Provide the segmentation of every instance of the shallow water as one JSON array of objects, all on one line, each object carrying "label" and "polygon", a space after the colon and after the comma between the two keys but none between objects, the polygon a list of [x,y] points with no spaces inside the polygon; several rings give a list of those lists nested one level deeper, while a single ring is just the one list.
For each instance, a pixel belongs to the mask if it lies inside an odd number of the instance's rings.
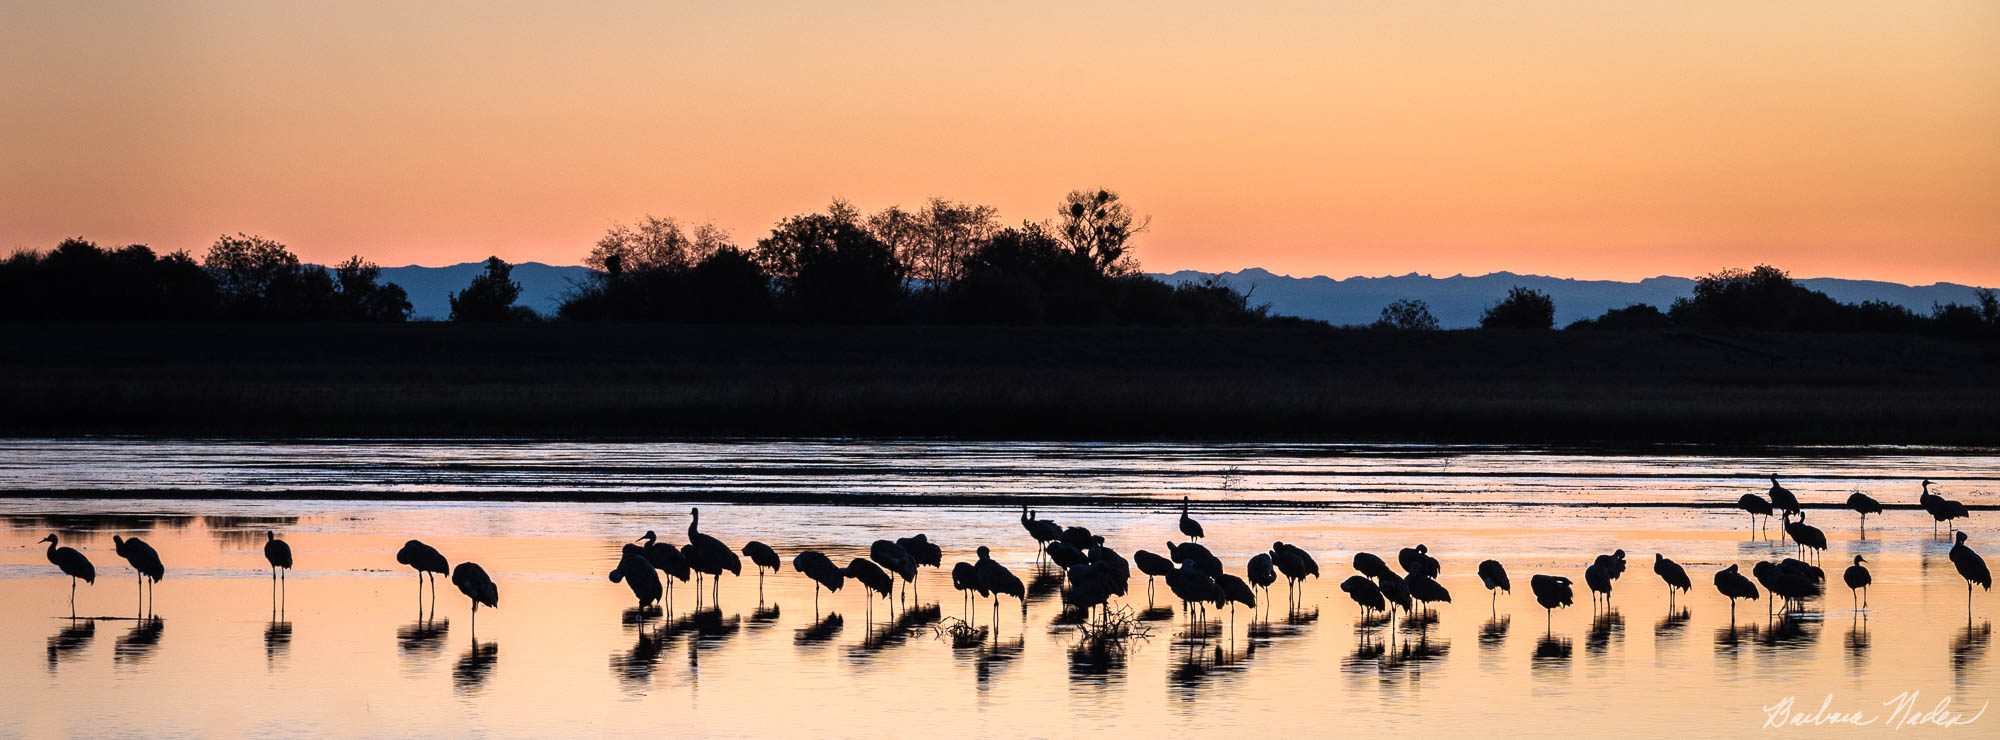
[{"label": "shallow water", "polygon": [[[1945,495],[1990,505],[1991,454],[1930,450],[1798,450],[1743,457],[1683,454],[1612,455],[1500,448],[1281,446],[872,444],[841,442],[636,445],[160,443],[30,440],[0,444],[5,486],[16,490],[181,488],[232,491],[245,499],[0,499],[0,684],[7,687],[0,734],[699,734],[760,736],[1067,735],[1093,731],[1327,734],[1348,727],[1387,732],[1583,736],[1757,730],[1786,696],[1810,714],[1830,695],[1833,709],[1876,718],[1850,734],[1882,732],[1896,717],[1883,702],[1913,691],[1920,711],[1947,698],[1970,717],[1993,697],[1992,594],[1967,595],[1923,513],[1904,509],[1871,518],[1865,542],[1848,512],[1812,512],[1833,543],[1823,557],[1833,588],[1800,618],[1768,618],[1765,601],[1730,606],[1709,584],[1717,567],[1792,554],[1789,546],[1752,538],[1742,513],[1704,506],[1769,486],[1756,476],[1777,471],[1807,502],[1836,503],[1858,487],[1885,501],[1914,501],[1918,476],[1942,481]],[[913,611],[866,599],[857,586],[820,598],[798,573],[723,578],[718,610],[678,588],[669,618],[632,616],[630,591],[605,581],[620,544],[649,529],[683,540],[686,502],[495,503],[286,500],[262,492],[288,489],[374,491],[617,490],[637,497],[804,491],[909,494],[908,504],[857,506],[702,504],[702,529],[734,544],[758,538],[786,555],[815,547],[844,562],[876,539],[923,531],[944,546],[947,565],[982,544],[1026,577],[1035,552],[1005,497],[1064,491],[1117,497],[1125,506],[1060,505],[1040,515],[1089,527],[1126,555],[1177,539],[1177,497],[1194,497],[1212,549],[1239,575],[1247,558],[1280,538],[1314,551],[1326,577],[1307,582],[1296,606],[1276,587],[1261,614],[1210,610],[1216,634],[1193,634],[1179,616],[1143,623],[1150,634],[1111,651],[1083,653],[1053,594],[1001,603],[996,630],[990,601],[971,613],[988,634],[962,647],[933,628],[965,612],[943,571],[922,574]],[[1358,611],[1336,587],[1357,549],[1385,555],[1421,540],[1441,559],[1456,603],[1438,606],[1435,624],[1358,625]],[[501,584],[500,609],[479,611],[475,636],[465,599],[443,581],[432,620],[420,619],[415,580],[392,555],[411,536],[486,567]],[[111,552],[111,534],[146,537],[168,563],[152,621],[138,621],[134,573]],[[1589,558],[1617,547],[1631,554],[1608,616],[1594,616],[1580,579]],[[53,531],[96,561],[99,579],[79,589],[72,621],[68,587],[34,541]],[[278,615],[260,549],[267,529],[290,541],[299,559]],[[1525,584],[1538,571],[1577,579],[1579,602],[1545,620]],[[1685,564],[1697,585],[1672,611],[1650,565],[1656,550]],[[1857,611],[1838,574],[1856,553],[1868,557],[1876,580],[1869,611]],[[1488,556],[1506,562],[1518,589],[1490,604],[1472,569]],[[1987,511],[1966,523],[1975,547],[2000,552]],[[1137,579],[1123,606],[1146,608],[1145,583]],[[1988,734],[2000,717],[1983,717],[1955,731]],[[970,494],[927,506],[927,492]]]}]

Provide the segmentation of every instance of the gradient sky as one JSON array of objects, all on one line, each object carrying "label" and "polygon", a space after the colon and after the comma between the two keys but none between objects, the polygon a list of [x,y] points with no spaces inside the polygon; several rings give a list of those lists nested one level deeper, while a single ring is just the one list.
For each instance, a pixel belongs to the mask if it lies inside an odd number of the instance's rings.
[{"label": "gradient sky", "polygon": [[995,204],[1009,220],[1046,218],[1066,190],[1107,185],[1154,218],[1138,252],[1148,270],[1264,268],[1295,274],[1481,273],[1500,270],[1622,280],[1770,261],[1801,275],[2000,284],[2000,2],[1189,2],[972,4],[862,0],[811,3],[269,2],[76,3],[0,1],[0,248],[45,248],[67,235],[199,252],[221,232],[263,233],[320,262],[358,253],[385,264],[445,264],[486,256],[573,264],[608,225],[650,213],[719,223],[747,245],[779,217],[820,207],[837,194],[868,210],[936,195]]}]

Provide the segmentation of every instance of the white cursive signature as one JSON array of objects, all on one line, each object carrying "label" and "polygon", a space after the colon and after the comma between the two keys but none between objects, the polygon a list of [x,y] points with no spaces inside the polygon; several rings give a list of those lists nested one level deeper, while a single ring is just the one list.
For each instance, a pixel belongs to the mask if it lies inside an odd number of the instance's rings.
[{"label": "white cursive signature", "polygon": [[1816,708],[1810,711],[1800,711],[1796,697],[1786,697],[1774,704],[1760,707],[1765,714],[1763,728],[1847,726],[1880,726],[1888,729],[1899,730],[1909,727],[1951,727],[1968,725],[1979,720],[1986,710],[1987,704],[1983,703],[1976,712],[1969,714],[1951,709],[1953,698],[1948,696],[1925,709],[1920,704],[1920,691],[1905,691],[1881,703],[1884,712],[1872,712],[1864,710],[1847,711],[1834,708],[1834,695],[1828,694]]}]

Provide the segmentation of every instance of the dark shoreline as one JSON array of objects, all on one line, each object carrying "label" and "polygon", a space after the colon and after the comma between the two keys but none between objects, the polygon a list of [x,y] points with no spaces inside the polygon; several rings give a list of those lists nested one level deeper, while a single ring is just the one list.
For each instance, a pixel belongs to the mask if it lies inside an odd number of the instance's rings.
[{"label": "dark shoreline", "polygon": [[728,326],[553,324],[521,326],[405,325],[58,324],[0,326],[0,437],[76,436],[652,439],[751,437],[830,437],[1072,441],[1319,441],[1577,445],[1600,449],[1686,443],[1727,447],[1836,444],[2000,445],[2000,346],[1908,335],[1652,332],[1392,332],[1324,329]]}]

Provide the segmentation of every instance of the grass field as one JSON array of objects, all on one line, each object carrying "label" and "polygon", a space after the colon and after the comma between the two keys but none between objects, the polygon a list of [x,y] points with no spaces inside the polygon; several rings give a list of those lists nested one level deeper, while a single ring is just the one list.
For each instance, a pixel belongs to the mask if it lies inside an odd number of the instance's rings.
[{"label": "grass field", "polygon": [[17,436],[57,434],[571,436],[826,435],[1068,439],[1330,439],[1572,443],[2000,443],[2000,347],[1914,336],[1716,334],[1688,332],[1386,332],[1316,329],[1206,329],[569,325],[477,326],[415,325],[14,325],[0,329],[0,433]]}]

